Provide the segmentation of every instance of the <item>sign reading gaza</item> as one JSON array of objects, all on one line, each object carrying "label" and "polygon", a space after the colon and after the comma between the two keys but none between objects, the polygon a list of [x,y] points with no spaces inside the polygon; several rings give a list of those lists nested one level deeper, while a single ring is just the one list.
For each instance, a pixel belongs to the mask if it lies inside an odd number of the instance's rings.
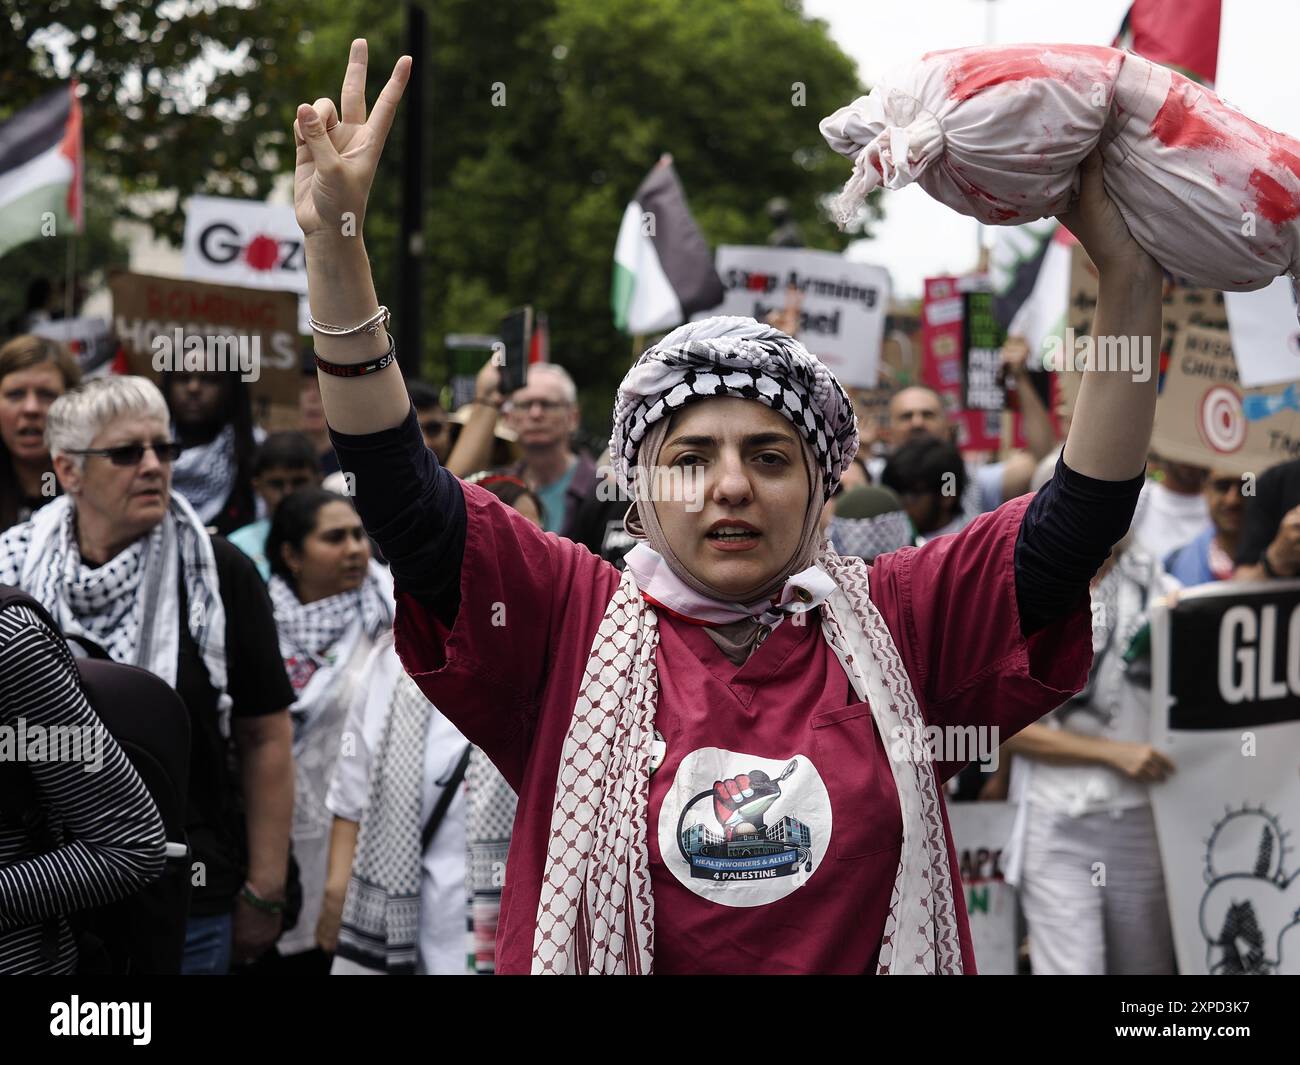
[{"label": "sign reading gaza", "polygon": [[186,225],[183,243],[183,270],[188,279],[246,287],[288,290],[304,294],[308,290],[302,237],[292,206],[221,197],[193,196],[186,203]]},{"label": "sign reading gaza", "polygon": [[1300,582],[1287,581],[1252,587],[1249,596],[1188,596],[1169,614],[1170,636],[1169,694],[1172,698],[1168,721],[1171,732],[1257,726],[1300,720]]},{"label": "sign reading gaza", "polygon": [[740,315],[761,321],[787,304],[787,290],[793,286],[803,295],[797,338],[833,371],[844,387],[876,387],[890,287],[888,271],[881,267],[847,260],[840,255],[829,252],[798,249],[722,245],[717,249],[716,268],[725,290],[723,302],[706,315]]}]

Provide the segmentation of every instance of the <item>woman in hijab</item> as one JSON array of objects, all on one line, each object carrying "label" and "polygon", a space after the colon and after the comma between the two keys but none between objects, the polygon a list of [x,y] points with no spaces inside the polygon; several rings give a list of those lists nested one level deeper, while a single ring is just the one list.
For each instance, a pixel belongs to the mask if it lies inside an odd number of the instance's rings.
[{"label": "woman in hijab", "polygon": [[[338,111],[327,98],[297,111],[296,211],[305,239],[323,401],[342,466],[356,476],[358,511],[391,562],[398,590],[396,646],[408,674],[494,762],[520,796],[498,929],[497,972],[973,972],[974,961],[939,784],[966,759],[924,747],[923,736],[973,726],[1016,732],[1083,686],[1089,658],[1088,580],[1129,524],[1154,416],[1155,384],[1090,373],[1053,490],[1012,501],[951,537],[864,563],[839,557],[818,532],[820,514],[859,443],[851,404],[831,373],[790,336],[746,318],[714,318],[680,327],[644,353],[624,380],[615,405],[611,455],[621,485],[637,492],[625,525],[640,540],[622,573],[578,546],[542,533],[481,488],[456,481],[423,446],[375,295],[362,239],[340,236],[342,211],[359,217],[410,67],[402,58],[367,120],[364,41],[354,41]],[[1129,236],[1092,163],[1070,223],[1101,271],[1098,331],[1151,337],[1159,328],[1160,272]],[[1106,440],[1084,428],[1105,420]]]}]

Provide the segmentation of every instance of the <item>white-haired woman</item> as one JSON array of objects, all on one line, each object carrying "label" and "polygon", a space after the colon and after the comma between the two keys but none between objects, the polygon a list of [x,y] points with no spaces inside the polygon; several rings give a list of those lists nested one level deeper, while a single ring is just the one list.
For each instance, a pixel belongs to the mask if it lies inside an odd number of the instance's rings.
[{"label": "white-haired woman", "polygon": [[[271,946],[280,930],[293,785],[288,708],[294,697],[279,656],[272,613],[262,581],[250,560],[223,539],[210,536],[191,506],[171,489],[171,469],[179,447],[172,442],[168,409],[158,388],[140,376],[96,378],[59,398],[50,406],[45,433],[63,495],[0,537],[0,583],[18,585],[44,605],[67,633],[94,641],[115,660],[143,667],[175,687],[191,713],[192,746],[187,834],[194,859],[193,889],[183,972],[222,972],[234,961],[249,960]],[[241,781],[230,779],[227,754],[231,737],[239,753]]]},{"label": "white-haired woman", "polygon": [[[646,352],[625,378],[616,403],[611,455],[624,485],[642,467],[678,490],[652,499],[641,484],[625,523],[639,539],[623,574],[576,545],[539,531],[478,487],[455,481],[424,448],[378,310],[363,241],[341,225],[344,211],[363,217],[369,185],[410,68],[404,57],[366,119],[364,41],[354,41],[338,111],[326,98],[297,111],[296,211],[304,233],[323,400],[341,465],[356,475],[358,511],[391,562],[398,591],[396,645],[408,673],[469,739],[488,753],[519,796],[498,933],[498,972],[973,972],[974,961],[939,784],[960,765],[930,759],[926,726],[1018,731],[1083,685],[1089,657],[1088,579],[1129,524],[1154,414],[1155,384],[1089,374],[1055,486],[977,519],[962,533],[865,563],[840,558],[817,532],[822,508],[858,445],[851,405],[833,376],[788,335],[748,319],[712,319],[683,327]],[[1150,336],[1159,329],[1160,272],[1130,238],[1092,165],[1071,224],[1101,270],[1098,330]]]}]

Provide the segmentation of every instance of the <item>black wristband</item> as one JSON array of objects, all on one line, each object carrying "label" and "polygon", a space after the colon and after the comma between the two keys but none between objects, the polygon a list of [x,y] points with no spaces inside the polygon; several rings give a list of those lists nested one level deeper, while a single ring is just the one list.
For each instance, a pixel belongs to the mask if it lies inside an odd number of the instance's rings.
[{"label": "black wristband", "polygon": [[1269,560],[1266,548],[1261,555],[1260,560],[1263,570],[1268,577],[1277,579],[1281,576],[1274,568]]},{"label": "black wristband", "polygon": [[313,352],[316,366],[321,371],[332,376],[347,378],[366,376],[380,371],[396,360],[394,337],[390,333],[387,352],[377,358],[357,364],[339,364],[326,361],[317,353]]}]

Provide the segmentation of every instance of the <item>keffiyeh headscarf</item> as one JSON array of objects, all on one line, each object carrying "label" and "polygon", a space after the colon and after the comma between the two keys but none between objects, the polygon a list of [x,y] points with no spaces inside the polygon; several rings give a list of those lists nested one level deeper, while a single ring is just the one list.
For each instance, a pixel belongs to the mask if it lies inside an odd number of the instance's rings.
[{"label": "keffiyeh headscarf", "polygon": [[[532,972],[647,973],[653,968],[654,914],[648,852],[650,759],[657,699],[657,612],[650,608],[649,580],[659,578],[658,594],[672,593],[685,612],[717,625],[775,626],[782,615],[821,606],[821,633],[841,663],[858,698],[868,703],[881,737],[925,726],[905,668],[882,617],[869,597],[868,569],[859,559],[843,559],[816,534],[816,517],[859,444],[850,400],[828,370],[790,336],[748,318],[712,318],[677,329],[644,353],[623,381],[615,407],[611,455],[620,485],[631,489],[633,464],[654,465],[670,416],[688,404],[722,396],[756,400],[787,417],[803,439],[811,491],[802,544],[788,565],[750,604],[724,603],[673,558],[647,500],[637,500],[625,524],[653,542],[633,549],[592,645],[560,760],[546,864],[537,913]],[[903,843],[879,955],[878,972],[961,972],[962,962],[946,837],[934,773],[930,764],[891,758],[903,818]]]},{"label": "keffiyeh headscarf", "polygon": [[836,550],[840,555],[858,557],[870,563],[878,556],[915,543],[915,534],[911,522],[896,495],[886,487],[870,486],[851,490],[840,499],[827,531]]}]

